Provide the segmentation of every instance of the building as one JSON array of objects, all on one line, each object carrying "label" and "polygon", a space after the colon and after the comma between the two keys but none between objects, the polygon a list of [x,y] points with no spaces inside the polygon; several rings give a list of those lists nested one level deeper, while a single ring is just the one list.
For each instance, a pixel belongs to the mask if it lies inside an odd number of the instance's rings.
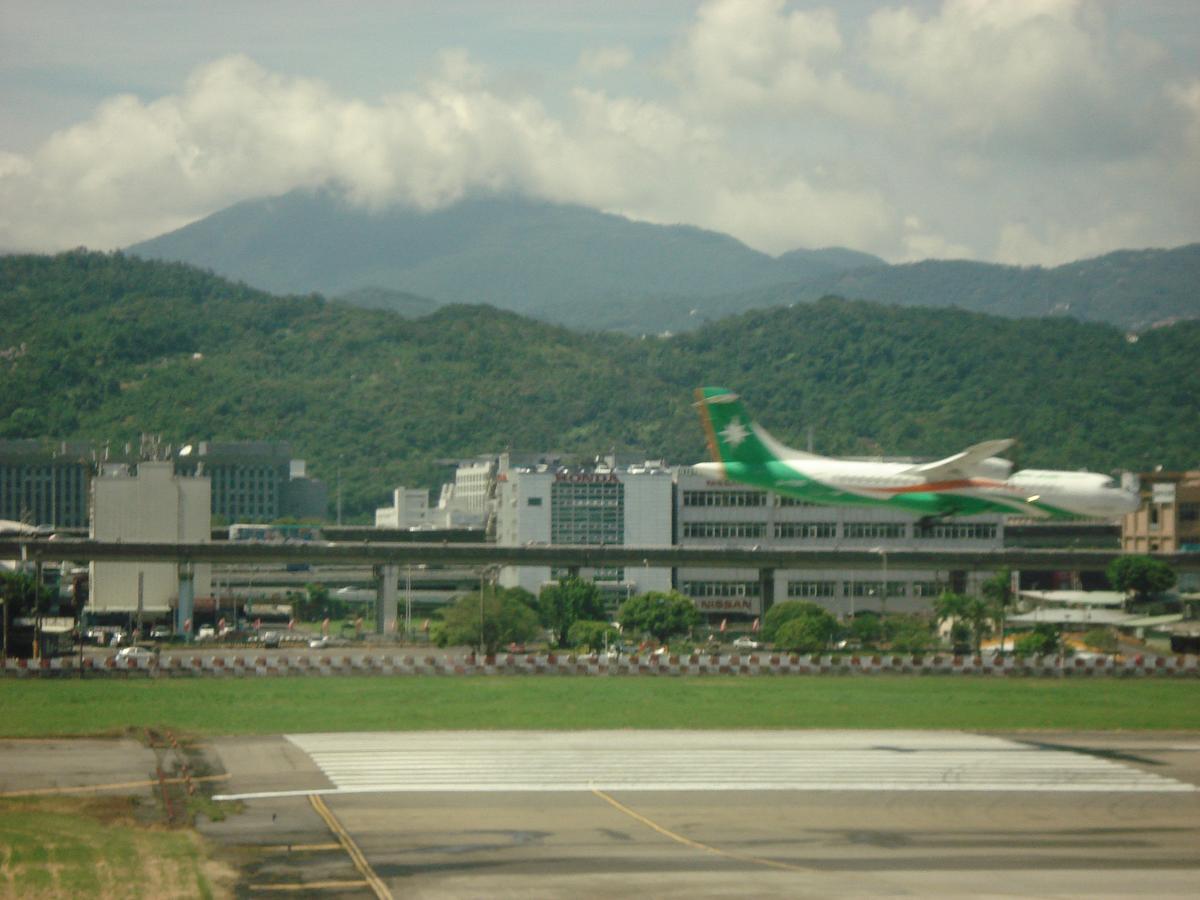
[{"label": "building", "polygon": [[0,440],[0,519],[59,528],[86,528],[88,524],[88,493],[92,470],[91,451],[86,445],[23,440]]},{"label": "building", "polygon": [[749,621],[762,615],[771,604],[788,600],[804,600],[818,603],[840,617],[864,611],[912,612],[929,610],[932,599],[948,589],[974,591],[991,572],[888,571],[887,553],[899,549],[1000,549],[1004,543],[1004,521],[999,515],[963,517],[946,522],[923,525],[909,514],[875,506],[852,507],[820,506],[732,482],[708,479],[690,467],[675,468],[676,543],[685,547],[726,546],[863,550],[878,553],[879,565],[866,569],[776,570],[765,577],[757,570],[682,568],[676,573],[677,590],[693,599],[699,610],[713,622],[724,618]]},{"label": "building", "polygon": [[[672,512],[673,482],[671,472],[659,462],[633,466],[616,466],[611,459],[601,464],[585,466],[563,466],[547,464],[501,468],[496,477],[496,541],[502,545],[517,546],[539,543],[558,545],[606,544],[621,546],[669,546],[673,543]],[[600,585],[613,609],[628,597],[650,591],[669,591],[673,585],[670,568],[619,567],[605,570],[583,569],[577,574]],[[502,567],[498,582],[507,587],[518,586],[537,594],[543,586],[568,574],[545,567]]]},{"label": "building", "polygon": [[406,488],[402,486],[393,490],[391,506],[375,509],[375,528],[419,528],[432,524],[428,490],[424,489]]},{"label": "building", "polygon": [[375,528],[434,529],[486,528],[492,506],[492,492],[495,484],[496,460],[489,457],[458,463],[453,481],[443,484],[436,507],[430,507],[428,490],[400,487],[393,491],[392,506],[375,509]]},{"label": "building", "polygon": [[[177,474],[171,461],[143,461],[133,467],[122,464],[107,464],[92,482],[91,538],[104,541],[206,543],[211,539],[210,512],[210,483],[208,478]],[[211,595],[211,565],[195,564],[190,581],[181,580],[178,563],[123,562],[92,562],[90,569],[90,595],[88,610],[93,620],[114,617],[134,621],[140,615],[161,620],[181,603],[180,592],[185,612],[193,597]]]},{"label": "building", "polygon": [[269,522],[284,518],[307,519],[325,519],[328,504],[327,489],[323,482],[306,477],[306,461],[292,458],[290,445],[285,442],[248,441],[244,442],[202,442],[186,445],[174,454],[175,470],[181,476],[205,475],[211,482],[211,515],[227,522]]},{"label": "building", "polygon": [[1178,472],[1156,471],[1139,475],[1143,500],[1141,508],[1122,517],[1121,542],[1122,550],[1127,553],[1181,552],[1200,551],[1200,470]]}]

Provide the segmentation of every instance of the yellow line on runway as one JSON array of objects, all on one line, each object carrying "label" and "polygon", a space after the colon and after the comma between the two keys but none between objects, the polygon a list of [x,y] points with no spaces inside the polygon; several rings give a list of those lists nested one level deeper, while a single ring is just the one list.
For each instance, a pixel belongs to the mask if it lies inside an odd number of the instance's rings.
[{"label": "yellow line on runway", "polygon": [[812,873],[813,869],[801,866],[726,850],[688,838],[659,825],[650,819],[631,809],[601,790],[593,788],[592,793],[635,820],[676,842],[692,848],[727,858],[788,871],[807,873]]},{"label": "yellow line on runway", "polygon": [[[86,793],[110,790],[120,790],[145,787],[155,787],[160,784],[160,780],[145,780],[131,782],[44,788],[0,792],[0,798],[43,795]],[[225,780],[231,777],[227,774],[193,777],[190,781],[201,782]],[[161,783],[172,784],[185,783],[187,779],[176,777],[163,779]]]},{"label": "yellow line on runway", "polygon": [[386,885],[377,876],[352,838],[329,809],[320,796],[316,794],[310,794],[309,799],[311,804],[338,838],[344,848],[379,900],[394,900]]}]

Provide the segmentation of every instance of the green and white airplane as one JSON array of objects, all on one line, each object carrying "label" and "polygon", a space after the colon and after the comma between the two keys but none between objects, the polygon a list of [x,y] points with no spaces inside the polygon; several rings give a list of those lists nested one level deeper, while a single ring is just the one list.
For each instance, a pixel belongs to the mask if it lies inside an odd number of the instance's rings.
[{"label": "green and white airplane", "polygon": [[785,447],[749,417],[736,393],[722,387],[703,387],[695,393],[713,462],[696,464],[696,471],[711,478],[744,483],[820,505],[883,505],[912,512],[927,520],[984,513],[1002,513],[1038,518],[1112,517],[1135,511],[1141,503],[1136,488],[1129,491],[1110,477],[1099,473],[1025,469],[1012,473],[1013,462],[995,456],[1015,443],[1012,439],[986,441],[937,462],[917,463],[860,461],[825,457]]}]

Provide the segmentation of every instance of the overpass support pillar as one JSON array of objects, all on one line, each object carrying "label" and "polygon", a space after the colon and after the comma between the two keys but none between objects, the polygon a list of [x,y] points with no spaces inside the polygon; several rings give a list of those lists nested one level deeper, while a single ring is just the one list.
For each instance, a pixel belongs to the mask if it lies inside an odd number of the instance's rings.
[{"label": "overpass support pillar", "polygon": [[759,581],[761,605],[761,614],[763,617],[775,602],[774,594],[775,582],[775,569],[771,568],[761,568],[759,571]]},{"label": "overpass support pillar", "polygon": [[180,563],[178,567],[178,588],[175,624],[175,631],[177,635],[189,636],[195,632],[194,613],[194,571],[192,563]]},{"label": "overpass support pillar", "polygon": [[378,584],[376,602],[376,632],[382,634],[395,634],[397,629],[399,565],[382,565],[376,567],[376,575]]}]

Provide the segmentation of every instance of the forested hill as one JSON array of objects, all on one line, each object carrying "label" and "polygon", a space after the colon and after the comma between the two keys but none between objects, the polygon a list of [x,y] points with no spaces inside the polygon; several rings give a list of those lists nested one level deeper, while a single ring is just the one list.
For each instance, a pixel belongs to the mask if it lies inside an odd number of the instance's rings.
[{"label": "forested hill", "polygon": [[635,221],[580,206],[533,201],[510,196],[468,198],[445,208],[426,211],[395,207],[373,211],[352,207],[331,190],[298,190],[279,197],[244,201],[173,232],[130,247],[130,252],[145,258],[187,262],[279,294],[319,292],[380,307],[394,291],[398,310],[411,311],[411,294],[431,298],[438,303],[485,303],[560,324],[640,333],[694,325],[690,310],[700,298],[830,275],[847,269],[882,264],[876,257],[839,248],[793,252],[774,259],[726,235],[689,226],[667,226]]},{"label": "forested hill", "polygon": [[1012,320],[959,311],[888,307],[834,299],[736,316],[670,339],[575,332],[483,306],[450,306],[416,319],[305,297],[274,297],[185,266],[82,251],[53,256],[0,257],[0,430],[3,436],[132,441],[145,431],[176,443],[201,439],[285,439],[329,482],[341,461],[347,511],[363,517],[398,483],[433,485],[446,474],[435,460],[512,449],[601,453],[631,450],[681,463],[703,458],[705,445],[691,405],[693,387],[716,383],[740,390],[763,424],[789,443],[803,446],[807,426],[813,426],[818,453],[946,455],[984,438],[1018,436],[1021,465],[1098,469],[1196,466],[1200,461],[1200,323],[1186,322],[1148,332],[1133,343],[1117,328],[1061,319]]},{"label": "forested hill", "polygon": [[1143,330],[1164,320],[1200,317],[1200,243],[1171,250],[1128,250],[1052,268],[1010,266],[939,259],[891,267],[875,256],[839,248],[794,251],[772,258],[727,235],[692,227],[649,224],[581,207],[505,197],[473,197],[432,212],[395,208],[369,212],[351,207],[330,190],[304,191],[241,203],[129,249],[144,258],[186,262],[269,291],[306,294],[314,291],[408,314],[425,307],[457,302],[484,303],[566,326],[644,334],[684,331],[747,310],[810,301],[829,295],[894,304],[960,308],[1013,317],[1054,315],[1112,323],[1128,330]]},{"label": "forested hill", "polygon": [[967,261],[929,260],[911,264],[854,269],[815,277],[802,282],[744,292],[735,299],[716,298],[710,303],[740,308],[765,307],[812,301],[828,294],[910,306],[947,306],[1008,316],[1024,317],[1053,315],[1114,324],[1136,332],[1180,318],[1200,318],[1200,243],[1167,250],[1125,250],[1052,268],[1006,266]]}]

